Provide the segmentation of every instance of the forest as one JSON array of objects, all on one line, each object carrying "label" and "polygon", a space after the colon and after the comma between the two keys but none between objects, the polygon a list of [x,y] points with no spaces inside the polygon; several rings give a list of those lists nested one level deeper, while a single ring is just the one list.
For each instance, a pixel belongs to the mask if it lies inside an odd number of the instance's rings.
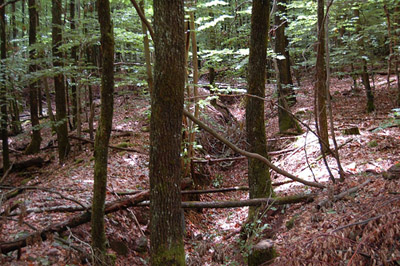
[{"label": "forest", "polygon": [[8,265],[370,265],[400,265],[400,2],[395,0],[28,0],[0,0],[0,130],[1,142],[0,173],[0,265]]}]

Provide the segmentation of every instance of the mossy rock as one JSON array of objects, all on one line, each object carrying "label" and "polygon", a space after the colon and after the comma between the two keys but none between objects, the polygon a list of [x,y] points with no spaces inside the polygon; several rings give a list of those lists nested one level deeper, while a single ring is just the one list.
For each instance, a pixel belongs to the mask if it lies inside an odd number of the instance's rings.
[{"label": "mossy rock", "polygon": [[248,257],[248,265],[251,266],[265,265],[273,263],[273,259],[277,257],[277,253],[274,247],[274,244],[272,240],[267,239],[261,241],[255,245],[253,247]]}]

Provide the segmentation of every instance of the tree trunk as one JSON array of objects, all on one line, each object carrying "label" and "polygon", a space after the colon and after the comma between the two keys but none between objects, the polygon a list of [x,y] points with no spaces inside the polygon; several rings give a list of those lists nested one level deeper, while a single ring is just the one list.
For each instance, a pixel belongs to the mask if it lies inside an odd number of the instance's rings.
[{"label": "tree trunk", "polygon": [[[56,122],[57,136],[58,146],[59,160],[61,164],[64,161],[70,150],[70,145],[68,139],[67,117],[66,104],[66,98],[64,78],[63,74],[61,72],[54,75],[54,80],[56,103]],[[53,64],[56,70],[60,72],[60,68],[63,66],[62,61],[63,54],[59,49],[62,43],[62,33],[61,29],[62,25],[61,15],[62,9],[61,0],[52,0],[52,41],[53,49],[52,47],[53,59],[54,60]]]},{"label": "tree trunk", "polygon": [[181,167],[180,161],[182,120],[185,80],[185,48],[184,25],[184,6],[183,1],[177,0],[166,1],[156,0],[153,3],[154,11],[155,51],[154,90],[152,95],[151,108],[152,112],[151,119],[150,144],[150,174],[151,202],[150,206],[151,220],[151,244],[150,259],[151,265],[185,265],[185,259],[183,237],[183,228],[182,224],[183,214],[181,207],[180,183]]},{"label": "tree trunk", "polygon": [[326,82],[327,77],[325,61],[325,38],[324,15],[324,0],[318,0],[318,47],[317,51],[316,72],[315,97],[315,111],[317,132],[319,136],[322,152],[326,153],[329,149],[328,129],[327,118],[326,97],[327,93]]},{"label": "tree trunk", "polygon": [[[78,115],[77,100],[77,89],[76,80],[74,76],[73,75],[69,78],[71,78],[71,89],[72,119],[72,127],[74,130],[77,126]],[[73,35],[76,28],[75,9],[75,0],[70,0],[70,9],[71,31]],[[78,48],[77,46],[73,46],[72,48],[71,46],[71,58],[74,63],[77,64],[78,58],[77,52]]]},{"label": "tree trunk", "polygon": [[275,53],[283,57],[277,59],[278,73],[279,76],[278,81],[278,109],[279,129],[280,133],[284,133],[291,129],[292,129],[296,132],[300,133],[301,129],[296,120],[288,113],[289,109],[289,106],[293,105],[296,101],[295,94],[293,88],[293,81],[291,76],[290,63],[290,59],[288,49],[288,40],[285,34],[285,29],[287,25],[287,21],[285,20],[287,0],[281,0],[277,5],[277,11],[275,14],[275,26],[277,27],[275,31]]},{"label": "tree trunk", "polygon": [[114,48],[113,25],[111,21],[110,5],[109,0],[98,0],[98,14],[101,34],[102,64],[101,87],[101,105],[99,125],[96,133],[95,144],[95,151],[94,184],[93,195],[92,218],[92,245],[94,252],[94,265],[108,265],[109,262],[106,255],[106,240],[104,224],[104,212],[106,192],[107,176],[108,146],[112,127],[113,107],[114,75]]},{"label": "tree trunk", "polygon": [[[152,93],[153,85],[153,80],[152,69],[150,51],[149,44],[149,40],[147,32],[147,28],[145,24],[142,19],[141,23],[142,25],[142,31],[144,35],[143,39],[144,49],[145,59],[146,65],[147,81],[149,89],[150,94]],[[145,14],[144,5],[144,0],[142,0],[140,3],[140,7],[143,13],[144,14]]]},{"label": "tree trunk", "polygon": [[[29,88],[30,96],[29,94],[30,104],[30,111],[32,128],[32,132],[31,141],[25,152],[27,154],[37,154],[40,150],[41,139],[40,130],[40,126],[38,114],[38,81],[31,80],[29,84]],[[37,25],[38,15],[37,8],[35,0],[28,0],[29,24],[29,44],[31,48],[29,52],[29,55],[31,62],[29,66],[29,72],[32,76],[37,70],[37,66],[34,62],[36,55],[36,49],[32,48],[36,45],[36,39]]]},{"label": "tree trunk", "polygon": [[[368,69],[367,63],[366,59],[362,58],[362,67],[361,76],[362,82],[366,91],[367,101],[367,112],[369,113],[374,111],[375,110],[374,101],[374,97],[371,86],[370,85]],[[354,9],[354,15],[357,19],[356,24],[356,32],[361,32],[361,24],[359,7],[357,4]],[[362,36],[357,39],[359,39],[358,44],[361,51],[360,57],[363,57],[365,52],[364,41],[364,36]]]},{"label": "tree trunk", "polygon": [[[10,166],[9,152],[8,137],[8,123],[7,102],[8,104],[7,97],[7,91],[5,82],[6,78],[5,67],[4,63],[1,63],[0,76],[1,74],[0,89],[0,101],[1,109],[0,107],[1,114],[0,119],[2,143],[3,167],[5,173]],[[6,27],[5,12],[5,8],[1,8],[0,11],[0,57],[3,62],[7,58],[6,43]],[[0,0],[0,5],[4,5],[4,0]]]},{"label": "tree trunk", "polygon": [[[247,140],[250,152],[259,154],[267,159],[268,156],[267,151],[265,127],[264,112],[264,101],[261,99],[265,97],[265,73],[267,46],[267,41],[269,26],[269,0],[254,0],[252,6],[250,45],[250,50],[248,70],[248,94],[257,96],[262,98],[252,97],[248,97],[246,108],[246,122]],[[271,181],[268,166],[256,159],[250,158],[248,161],[248,172],[249,194],[251,199],[268,197],[273,195],[273,189],[271,185]],[[249,210],[249,221],[254,217],[256,209],[252,206]]]}]

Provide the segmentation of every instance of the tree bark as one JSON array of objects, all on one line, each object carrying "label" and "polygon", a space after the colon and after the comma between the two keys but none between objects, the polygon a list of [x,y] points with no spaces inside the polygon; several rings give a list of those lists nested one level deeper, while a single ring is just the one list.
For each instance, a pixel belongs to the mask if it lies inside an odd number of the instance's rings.
[{"label": "tree bark", "polygon": [[288,113],[289,107],[295,103],[296,99],[293,87],[293,83],[290,66],[290,58],[288,48],[288,40],[285,34],[285,30],[288,22],[285,20],[287,0],[281,0],[277,5],[277,11],[275,15],[275,26],[277,27],[275,31],[275,53],[284,57],[277,59],[278,73],[279,76],[278,81],[278,108],[279,130],[282,134],[291,129],[299,133],[301,132],[301,128],[295,119]]},{"label": "tree bark", "polygon": [[[251,153],[256,153],[268,159],[266,139],[264,113],[264,101],[261,99],[265,97],[265,78],[267,47],[267,41],[269,26],[269,0],[254,0],[252,6],[250,45],[250,50],[248,70],[248,94],[257,96],[259,97],[248,97],[246,108],[246,125],[248,148]],[[248,172],[249,194],[251,199],[268,197],[273,195],[273,189],[271,185],[271,181],[268,166],[262,162],[253,158],[248,158]],[[255,214],[256,208],[249,208],[249,221],[253,218]]]},{"label": "tree bark", "polygon": [[328,127],[327,118],[326,97],[327,93],[326,82],[327,77],[325,61],[325,37],[324,14],[324,0],[318,0],[318,46],[317,50],[316,73],[316,78],[317,80],[315,86],[315,108],[316,124],[317,132],[319,136],[322,141],[320,141],[321,149],[324,154],[329,151]]},{"label": "tree bark", "polygon": [[162,0],[155,0],[153,4],[154,12],[154,41],[155,49],[154,90],[152,95],[151,108],[152,112],[150,134],[150,191],[151,202],[150,207],[151,219],[151,238],[150,259],[151,265],[185,265],[185,259],[183,235],[180,184],[181,166],[180,162],[182,119],[185,79],[185,49],[184,26],[184,8],[183,1],[177,0],[166,1]]},{"label": "tree bark", "polygon": [[[71,78],[71,94],[72,116],[73,120],[72,121],[72,126],[74,130],[77,126],[78,117],[78,108],[77,103],[78,105],[77,96],[77,89],[76,80],[74,76],[73,75],[69,78]],[[75,0],[70,0],[70,24],[72,35],[76,29],[75,8]],[[72,48],[71,46],[71,60],[77,64],[78,58],[77,52],[78,48],[77,46],[73,46]]]},{"label": "tree bark", "polygon": [[[142,31],[144,35],[143,39],[144,49],[145,59],[146,65],[147,81],[149,89],[150,94],[151,94],[154,86],[151,61],[150,51],[149,44],[149,40],[147,32],[148,30],[144,21],[142,20],[141,19],[142,27]],[[145,13],[144,8],[144,0],[140,1],[140,8],[144,16]]]},{"label": "tree bark", "polygon": [[108,152],[108,146],[112,127],[113,107],[114,77],[114,47],[113,26],[111,20],[110,5],[109,0],[98,0],[98,14],[101,34],[102,64],[101,87],[101,105],[99,125],[96,133],[95,146],[94,186],[93,191],[92,220],[92,247],[94,251],[94,265],[107,265],[109,262],[106,255],[106,240],[104,224],[104,213],[106,192],[107,178]]},{"label": "tree bark", "polygon": [[54,80],[56,103],[56,125],[58,146],[59,160],[61,164],[64,161],[68,154],[70,150],[70,145],[68,139],[67,117],[66,104],[66,98],[64,77],[61,71],[63,65],[61,60],[62,60],[63,55],[59,48],[62,43],[62,30],[61,32],[62,22],[61,17],[62,9],[61,0],[52,0],[52,46],[53,60],[54,60],[53,64],[55,69],[58,73],[54,76]]},{"label": "tree bark", "polygon": [[[7,96],[7,91],[5,81],[6,79],[5,64],[6,63],[1,63],[0,76],[1,74],[2,81],[0,81],[0,101],[1,109],[0,107],[1,114],[0,119],[2,143],[3,166],[4,172],[10,167],[9,151],[8,136],[8,122],[7,103],[8,105]],[[0,57],[3,62],[7,58],[6,39],[6,27],[5,12],[5,8],[1,8],[0,11]],[[4,0],[0,0],[0,5],[4,5]]]},{"label": "tree bark", "polygon": [[[38,85],[37,81],[32,80],[29,84],[29,90],[30,94],[29,96],[31,121],[32,127],[32,132],[31,141],[25,152],[27,154],[37,154],[40,150],[41,139],[42,140],[40,132],[40,126],[38,114]],[[37,70],[37,65],[33,62],[36,57],[36,49],[32,48],[36,43],[37,22],[38,18],[38,13],[36,4],[36,0],[28,0],[29,22],[29,44],[31,48],[29,52],[29,57],[31,61],[29,68],[29,72],[32,76]]]}]

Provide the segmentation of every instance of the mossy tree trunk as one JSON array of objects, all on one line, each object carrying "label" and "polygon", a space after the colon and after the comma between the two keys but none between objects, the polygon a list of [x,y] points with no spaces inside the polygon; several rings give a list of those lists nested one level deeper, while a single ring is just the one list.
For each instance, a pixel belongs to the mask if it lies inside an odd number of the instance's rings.
[{"label": "mossy tree trunk", "polygon": [[[258,97],[248,97],[246,108],[246,125],[248,148],[249,152],[257,153],[267,158],[268,156],[267,151],[265,127],[264,112],[264,102],[261,98],[265,98],[265,82],[267,41],[269,26],[269,0],[254,0],[252,6],[251,25],[250,48],[248,71],[248,94],[258,96]],[[255,159],[248,159],[248,178],[250,198],[258,198],[267,197],[273,194],[268,166],[260,161]],[[253,219],[256,208],[252,207],[249,210],[249,220]]]},{"label": "mossy tree trunk", "polygon": [[318,19],[318,43],[317,50],[316,73],[316,82],[314,90],[315,90],[315,113],[317,126],[317,130],[322,151],[322,152],[326,153],[329,149],[327,114],[326,98],[327,92],[326,82],[327,78],[326,68],[325,51],[325,41],[324,10],[325,6],[324,4],[324,0],[318,0],[318,7],[317,11]]},{"label": "mossy tree trunk", "polygon": [[[77,110],[78,110],[77,104],[78,106],[77,99],[77,87],[76,80],[74,76],[71,76],[71,99],[72,109],[71,107],[72,113],[72,126],[74,130],[77,126],[78,114]],[[70,0],[70,25],[72,33],[73,34],[76,29],[75,8],[75,0]],[[75,46],[71,47],[71,60],[77,64],[78,58],[77,51],[78,53],[78,46]]]},{"label": "mossy tree trunk", "polygon": [[106,255],[106,240],[104,224],[104,211],[106,192],[107,178],[108,146],[112,127],[113,107],[114,75],[114,46],[113,27],[111,19],[110,6],[109,0],[98,0],[98,13],[101,35],[102,63],[101,86],[101,105],[99,125],[96,133],[95,144],[95,155],[94,182],[91,226],[92,230],[92,246],[95,256],[94,265],[108,265],[109,261]]},{"label": "mossy tree trunk", "polygon": [[62,60],[63,55],[59,48],[62,43],[62,32],[61,27],[63,26],[61,18],[62,12],[62,5],[60,0],[52,0],[52,49],[55,71],[59,72],[54,76],[55,95],[56,101],[56,125],[58,146],[59,160],[61,164],[64,161],[68,154],[70,150],[70,146],[68,138],[67,118],[66,103],[66,94],[65,89],[64,76],[61,71],[63,65]]},{"label": "mossy tree trunk", "polygon": [[301,129],[296,120],[288,113],[289,107],[295,103],[296,99],[293,87],[293,83],[290,66],[290,57],[288,49],[288,40],[285,34],[285,30],[287,26],[287,22],[285,18],[287,6],[287,0],[280,0],[277,5],[277,11],[275,15],[275,26],[277,27],[275,31],[275,52],[283,57],[277,59],[278,73],[279,76],[278,81],[278,108],[279,130],[282,134],[291,129],[300,133]]},{"label": "mossy tree trunk", "polygon": [[[2,143],[3,167],[3,173],[10,167],[9,150],[8,139],[8,122],[7,103],[8,105],[7,96],[7,91],[5,81],[5,65],[4,61],[7,57],[6,44],[6,28],[5,11],[5,7],[0,10],[0,56],[3,63],[1,63],[0,76],[1,74],[0,89],[0,103],[1,107],[0,108],[1,114],[0,119]],[[0,5],[4,5],[4,0],[0,0]]]},{"label": "mossy tree trunk", "polygon": [[181,170],[180,158],[182,135],[182,123],[185,77],[185,47],[184,24],[184,8],[183,1],[177,0],[154,0],[153,4],[154,10],[154,28],[155,36],[154,41],[155,51],[154,86],[151,103],[150,154],[150,204],[151,244],[150,259],[151,265],[185,265],[185,256],[184,251],[181,200],[180,188]]},{"label": "mossy tree trunk", "polygon": [[[27,154],[34,154],[40,152],[41,137],[40,130],[40,126],[38,114],[38,82],[31,79],[29,86],[29,95],[30,111],[32,128],[32,132],[31,141],[25,152]],[[36,49],[32,48],[36,43],[37,24],[38,18],[38,13],[36,4],[36,0],[28,0],[29,24],[29,44],[31,48],[29,52],[29,55],[31,62],[29,66],[29,73],[34,74],[37,70],[37,66],[34,62],[36,55]]]}]

